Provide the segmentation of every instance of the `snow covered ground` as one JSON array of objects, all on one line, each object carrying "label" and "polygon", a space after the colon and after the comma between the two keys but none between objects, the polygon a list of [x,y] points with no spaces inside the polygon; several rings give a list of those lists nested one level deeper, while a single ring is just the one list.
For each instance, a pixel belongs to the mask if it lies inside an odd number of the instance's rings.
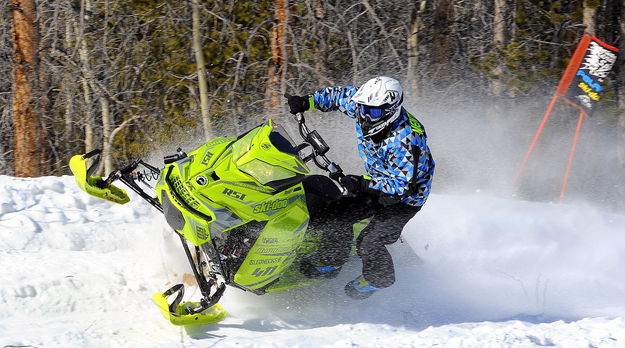
[{"label": "snow covered ground", "polygon": [[405,227],[403,242],[391,246],[397,269],[397,284],[361,302],[351,300],[343,294],[343,285],[360,272],[357,260],[350,262],[339,277],[314,287],[258,296],[229,288],[221,302],[230,315],[219,324],[182,328],[169,324],[150,301],[151,294],[178,282],[189,269],[178,241],[156,210],[137,199],[123,206],[102,202],[79,191],[71,177],[24,179],[0,176],[0,346],[69,347],[398,347],[625,347],[625,216],[614,215],[590,206],[534,203],[500,199],[478,194],[464,196],[432,195],[426,207]]}]

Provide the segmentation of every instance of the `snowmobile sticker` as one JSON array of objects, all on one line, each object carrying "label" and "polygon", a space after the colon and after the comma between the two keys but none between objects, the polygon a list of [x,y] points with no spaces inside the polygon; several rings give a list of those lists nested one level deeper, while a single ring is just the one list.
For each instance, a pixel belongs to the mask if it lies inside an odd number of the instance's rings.
[{"label": "snowmobile sticker", "polygon": [[237,138],[231,137],[218,137],[213,140],[206,143],[205,146],[211,148],[224,143],[230,142],[236,139]]},{"label": "snowmobile sticker", "polygon": [[225,188],[223,192],[222,193],[232,198],[242,201],[245,199],[246,195],[228,188]]},{"label": "snowmobile sticker", "polygon": [[197,225],[196,227],[195,225],[195,230],[196,234],[199,239],[207,239],[208,237],[207,229],[205,227]]},{"label": "snowmobile sticker", "polygon": [[288,254],[290,254],[293,250],[294,249],[290,246],[286,246],[282,247],[260,247],[257,249],[257,253],[259,254],[277,256]]},{"label": "snowmobile sticker", "polygon": [[280,199],[276,200],[265,202],[259,204],[254,208],[253,213],[263,213],[284,208],[288,205],[288,199]]},{"label": "snowmobile sticker", "polygon": [[204,165],[208,165],[213,157],[213,153],[209,151],[208,152],[208,148],[203,156],[201,163]]},{"label": "snowmobile sticker", "polygon": [[263,269],[264,268],[259,268],[255,269],[252,273],[253,276],[257,277],[261,277],[268,276],[275,272],[278,267],[277,266],[274,266]]},{"label": "snowmobile sticker", "polygon": [[263,259],[254,259],[249,261],[249,264],[252,265],[270,264],[277,263],[282,261],[282,258],[278,257],[279,258]]},{"label": "snowmobile sticker", "polygon": [[204,176],[198,176],[196,179],[197,184],[201,185],[202,186],[206,185],[208,183],[208,179]]}]

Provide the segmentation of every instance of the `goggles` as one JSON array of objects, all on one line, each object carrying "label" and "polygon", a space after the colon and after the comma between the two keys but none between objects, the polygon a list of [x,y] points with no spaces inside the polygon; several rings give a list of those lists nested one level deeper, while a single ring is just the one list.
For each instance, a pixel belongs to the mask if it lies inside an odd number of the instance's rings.
[{"label": "goggles", "polygon": [[379,106],[368,106],[361,103],[361,113],[366,122],[375,123],[380,121],[386,118],[391,116],[396,110],[392,105],[386,104]]},{"label": "goggles", "polygon": [[383,106],[374,107],[365,105],[361,105],[361,112],[367,121],[371,122],[375,122],[379,120],[384,116],[385,112],[385,107]]}]

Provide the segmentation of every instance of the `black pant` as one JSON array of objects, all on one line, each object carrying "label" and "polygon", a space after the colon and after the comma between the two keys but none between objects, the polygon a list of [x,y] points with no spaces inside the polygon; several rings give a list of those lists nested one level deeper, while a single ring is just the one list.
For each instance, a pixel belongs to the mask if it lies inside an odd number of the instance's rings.
[{"label": "black pant", "polygon": [[[356,243],[358,254],[361,258],[363,263],[363,275],[374,287],[383,288],[390,286],[395,282],[394,266],[391,255],[385,246],[398,240],[405,224],[421,209],[392,199],[380,199],[376,196],[364,195],[353,197],[338,197],[334,200],[327,200],[325,204],[319,204],[319,197],[315,190],[328,186],[318,186],[309,181],[305,186],[308,201],[317,203],[308,206],[311,215],[310,228],[324,232],[318,251],[314,257],[314,262],[324,265],[341,266],[347,261],[352,244],[354,223],[373,216],[370,223],[361,233]],[[317,184],[324,180],[317,178]],[[317,186],[314,190],[311,186]]]}]

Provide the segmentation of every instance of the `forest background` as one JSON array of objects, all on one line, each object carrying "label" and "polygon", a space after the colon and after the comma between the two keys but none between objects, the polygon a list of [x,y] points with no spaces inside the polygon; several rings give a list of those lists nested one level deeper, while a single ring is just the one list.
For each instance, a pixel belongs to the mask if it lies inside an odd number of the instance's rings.
[{"label": "forest background", "polygon": [[[267,116],[284,117],[286,110],[283,93],[307,94],[326,86],[358,85],[376,74],[400,78],[412,107],[415,114],[448,108],[477,110],[472,120],[484,125],[510,122],[533,131],[584,31],[625,52],[625,0],[546,1],[530,0],[430,0],[410,1],[388,0],[278,0],[272,1],[196,0],[174,1],[138,0],[0,0],[0,174],[26,177],[68,174],[68,157],[101,147],[104,157],[101,172],[107,173],[120,164],[148,153],[161,143],[172,143],[172,139],[206,139],[221,135],[235,135]],[[601,177],[623,178],[625,171],[625,74],[622,54],[606,82],[606,88],[592,122],[612,134],[608,142],[616,154]],[[613,183],[599,199],[625,210],[625,186]],[[564,104],[556,121],[573,128],[577,113]],[[517,148],[512,162],[518,163],[525,148]],[[539,199],[541,187],[525,193]],[[446,161],[439,151],[439,167]]]}]

